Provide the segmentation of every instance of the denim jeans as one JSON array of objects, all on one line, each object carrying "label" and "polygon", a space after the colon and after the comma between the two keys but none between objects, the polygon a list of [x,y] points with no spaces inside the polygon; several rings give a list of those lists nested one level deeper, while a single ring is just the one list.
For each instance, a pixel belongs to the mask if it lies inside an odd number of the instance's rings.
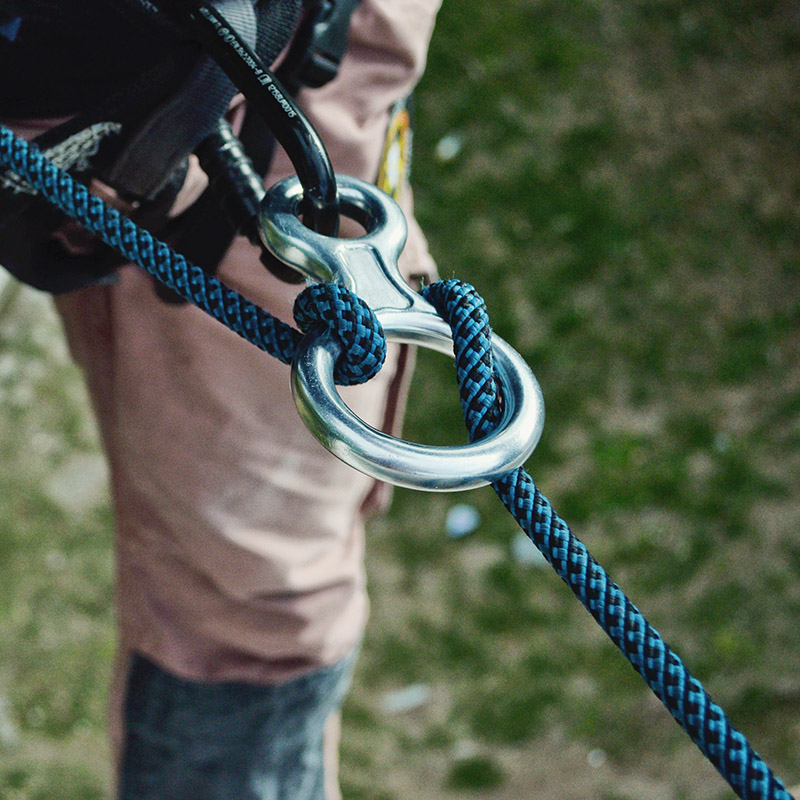
[{"label": "denim jeans", "polygon": [[242,683],[197,683],[173,676],[137,654],[132,663],[126,699],[125,742],[120,779],[120,800],[325,800],[323,760],[323,730],[327,717],[338,708],[349,685],[355,655],[320,671],[280,685],[260,686]]}]

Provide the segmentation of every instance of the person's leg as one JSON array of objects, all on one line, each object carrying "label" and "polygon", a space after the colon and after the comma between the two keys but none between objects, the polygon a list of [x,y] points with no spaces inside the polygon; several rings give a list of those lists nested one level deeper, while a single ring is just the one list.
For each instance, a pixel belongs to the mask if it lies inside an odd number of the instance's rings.
[{"label": "person's leg", "polygon": [[[331,664],[357,644],[367,615],[360,525],[364,502],[373,492],[373,482],[342,466],[305,431],[290,398],[288,368],[266,357],[193,308],[165,305],[155,298],[150,279],[138,270],[123,268],[114,287],[94,287],[58,299],[72,351],[85,372],[111,467],[118,537],[120,645],[150,657],[136,662],[129,681],[122,673],[116,697],[128,696],[127,717],[112,715],[112,735],[120,747],[120,797],[124,800],[306,800],[292,782],[309,773],[309,800],[323,800],[322,778],[334,779],[319,763],[321,729],[335,730],[332,718],[346,683],[317,687],[307,710],[276,726],[273,706],[296,681],[297,670]],[[338,172],[375,180],[391,107],[410,92],[421,71],[438,0],[364,0],[355,13],[349,49],[336,82],[303,96],[304,106],[316,124]],[[261,266],[258,250],[239,238],[219,267],[220,278],[277,317],[289,321],[296,288],[277,283]],[[403,370],[391,357],[377,379],[344,395],[351,408],[368,423],[392,429],[401,416]],[[434,276],[435,270],[413,218],[410,191],[402,200],[411,228],[400,266],[404,274]],[[294,171],[279,151],[268,185]],[[295,732],[314,747],[293,745]],[[314,752],[317,766],[293,767],[310,759]]]},{"label": "person's leg", "polygon": [[329,715],[325,724],[323,746],[323,764],[325,784],[325,800],[342,800],[342,795],[339,783],[339,748],[341,736],[341,711],[337,710]]},{"label": "person's leg", "polygon": [[173,676],[141,656],[133,656],[126,696],[126,741],[122,758],[119,800],[335,800],[339,790],[326,773],[326,739],[350,680],[354,657],[283,684],[263,686],[241,683],[200,683]]}]

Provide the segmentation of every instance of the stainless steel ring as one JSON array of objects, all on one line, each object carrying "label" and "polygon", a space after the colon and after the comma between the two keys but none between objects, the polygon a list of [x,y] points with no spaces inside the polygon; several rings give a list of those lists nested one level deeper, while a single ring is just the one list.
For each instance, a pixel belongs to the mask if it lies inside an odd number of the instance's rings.
[{"label": "stainless steel ring", "polygon": [[[333,381],[333,368],[341,347],[331,332],[306,335],[293,362],[292,389],[301,418],[322,444],[343,461],[369,475],[400,486],[433,491],[455,491],[479,487],[522,465],[538,443],[544,423],[544,401],[537,381],[520,355],[498,336],[493,338],[495,361],[505,407],[496,432],[477,442],[451,447],[423,445],[392,437],[367,425],[343,401]],[[327,237],[307,229],[297,217],[303,190],[296,178],[288,179],[269,189],[262,206],[260,231],[264,242],[277,257],[317,281],[333,281],[354,291],[372,308],[383,327],[388,340],[427,347],[453,356],[451,330],[428,302],[405,282],[396,265],[406,237],[405,219],[394,201],[371,184],[348,176],[337,176],[342,213],[362,223],[367,233],[354,239]]]},{"label": "stainless steel ring", "polygon": [[[544,404],[540,388],[530,369],[515,350],[497,336],[493,342],[497,370],[505,402],[504,415],[495,433],[478,442],[448,447],[423,445],[392,437],[366,424],[344,403],[333,382],[333,366],[341,348],[328,331],[306,337],[293,363],[292,387],[299,414],[309,429],[337,457],[362,472],[399,486],[430,491],[457,491],[479,487],[522,465],[538,443],[544,423]],[[380,317],[388,340],[425,346],[452,355],[452,342],[448,325],[438,317],[414,311]]]}]

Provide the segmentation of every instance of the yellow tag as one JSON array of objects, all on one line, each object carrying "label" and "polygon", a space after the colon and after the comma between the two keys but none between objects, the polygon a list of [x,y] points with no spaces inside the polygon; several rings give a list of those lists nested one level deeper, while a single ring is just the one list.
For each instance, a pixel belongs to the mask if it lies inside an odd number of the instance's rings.
[{"label": "yellow tag", "polygon": [[411,159],[412,133],[407,100],[402,100],[395,105],[391,112],[382,154],[376,186],[399,202],[408,179]]}]

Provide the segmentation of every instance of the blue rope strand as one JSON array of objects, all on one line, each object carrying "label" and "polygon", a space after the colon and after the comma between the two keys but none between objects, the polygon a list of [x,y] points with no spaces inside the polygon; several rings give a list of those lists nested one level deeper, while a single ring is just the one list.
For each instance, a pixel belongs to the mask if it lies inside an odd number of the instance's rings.
[{"label": "blue rope strand", "polygon": [[[266,312],[194,264],[101,200],[44,156],[36,146],[19,138],[8,128],[0,125],[0,165],[11,170],[37,190],[51,203],[79,222],[126,258],[137,264],[166,285],[241,336],[284,363],[291,363],[302,336],[300,332]],[[368,306],[349,290],[327,284],[306,288],[298,300],[298,323],[304,331],[320,323],[328,327],[343,341],[342,355],[336,365],[334,377],[338,383],[346,385],[364,382],[376,374],[382,365],[385,354],[385,340],[381,326]]]},{"label": "blue rope strand", "polygon": [[[743,800],[794,800],[774,774],[679,659],[560,518],[526,472],[520,468],[501,477],[492,485],[503,503],[561,577],[715,767]],[[0,163],[30,183],[48,199],[124,255],[245,338],[286,363],[291,361],[301,334],[255,306],[106,205],[41,155],[39,151],[0,125]],[[493,429],[502,407],[491,356],[491,333],[484,304],[473,288],[456,280],[428,286],[424,293],[453,328],[454,349],[462,406],[471,440],[483,438]],[[382,364],[381,346],[370,340],[382,338],[373,316],[360,300],[338,287],[319,285],[306,290],[296,303],[296,316],[301,327],[323,324],[346,330],[343,345],[356,351],[365,363],[342,368],[341,381],[366,381]]]},{"label": "blue rope strand", "polygon": [[[732,726],[724,712],[711,698],[683,663],[560,518],[522,467],[497,479],[493,486],[501,501],[559,575],[629,661],[699,748],[742,800],[792,800],[791,795],[741,733]],[[458,281],[445,281],[426,287],[423,293],[454,331],[456,365],[468,432],[472,441],[486,436],[499,417],[500,401],[491,358],[490,332],[483,301],[472,287]],[[488,419],[477,411],[484,408],[493,409]],[[476,392],[486,395],[476,400]]]}]

